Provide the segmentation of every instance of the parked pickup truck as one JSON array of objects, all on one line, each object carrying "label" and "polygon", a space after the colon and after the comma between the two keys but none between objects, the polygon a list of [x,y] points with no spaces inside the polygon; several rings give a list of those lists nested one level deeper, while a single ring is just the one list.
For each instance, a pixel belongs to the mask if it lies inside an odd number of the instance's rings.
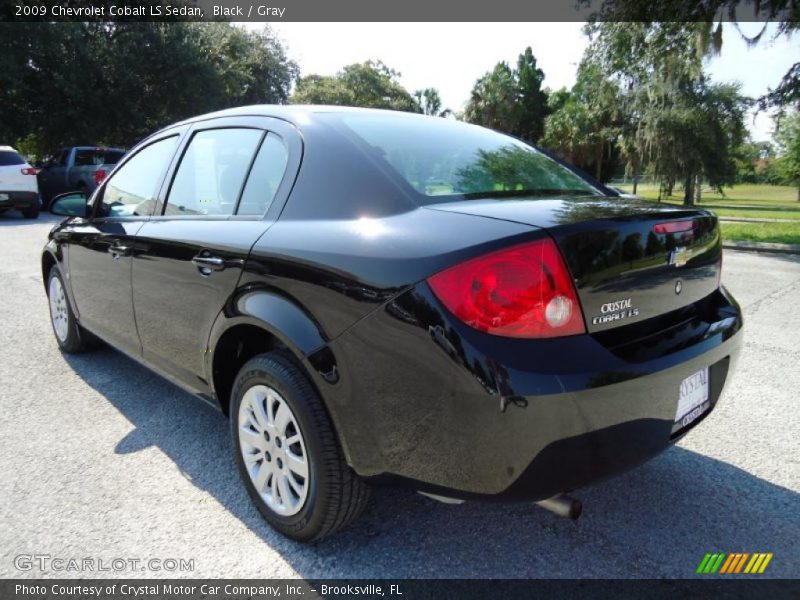
[{"label": "parked pickup truck", "polygon": [[89,146],[75,146],[62,149],[43,165],[37,177],[44,204],[47,205],[55,195],[70,191],[81,191],[88,196],[103,180],[113,167],[125,153],[124,149]]}]

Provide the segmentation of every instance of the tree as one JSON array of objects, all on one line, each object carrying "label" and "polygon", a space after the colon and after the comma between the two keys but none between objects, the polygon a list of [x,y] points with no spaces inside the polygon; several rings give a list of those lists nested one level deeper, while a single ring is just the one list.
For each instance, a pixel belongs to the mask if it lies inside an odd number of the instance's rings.
[{"label": "tree", "polygon": [[537,142],[544,132],[544,121],[549,112],[547,92],[542,87],[544,76],[529,46],[518,58],[516,68],[512,69],[506,62],[497,63],[493,70],[480,77],[473,87],[464,115],[467,121],[505,132],[533,143]]},{"label": "tree", "polygon": [[798,189],[797,201],[800,201],[800,111],[795,110],[790,113],[783,115],[778,121],[775,133],[775,140],[778,146],[778,156],[775,162],[775,169],[786,185],[795,185]]},{"label": "tree", "polygon": [[442,109],[442,102],[438,91],[434,88],[424,88],[426,89],[414,91],[414,97],[422,113],[430,116],[447,117],[452,114],[452,109]]},{"label": "tree", "polygon": [[696,42],[696,24],[673,23],[615,23],[590,24],[586,30],[591,39],[584,60],[593,64],[604,76],[619,86],[619,106],[626,116],[621,128],[620,145],[628,159],[646,164],[665,189],[670,191],[675,180],[684,182],[684,203],[693,204],[700,189],[699,184],[704,176],[715,187],[732,184],[735,179],[734,151],[741,143],[745,134],[744,115],[749,102],[740,94],[737,85],[709,85],[702,71],[703,53]]},{"label": "tree", "polygon": [[474,85],[464,113],[465,121],[508,133],[514,134],[517,130],[516,107],[516,84],[514,74],[506,62],[500,62],[489,72],[480,77]]},{"label": "tree", "polygon": [[684,204],[691,205],[699,198],[699,192],[703,177],[707,179],[710,185],[720,190],[725,185],[732,185],[736,179],[735,151],[741,144],[745,136],[744,115],[749,102],[739,94],[738,85],[726,84],[711,85],[704,80],[677,94],[672,94],[662,99],[662,103],[644,111],[639,127],[639,136],[642,148],[656,178],[662,181],[684,181]]},{"label": "tree", "polygon": [[61,146],[81,143],[129,146],[157,128],[197,114],[244,104],[286,102],[297,68],[286,56],[283,48],[267,27],[262,32],[252,32],[224,23],[119,23],[16,23],[13,35],[0,36],[0,102],[15,109],[0,114],[0,138],[14,141],[21,140],[30,153],[40,156]]},{"label": "tree", "polygon": [[[756,36],[746,36],[737,25],[738,32],[749,45],[759,44],[765,36],[767,22],[777,22],[777,29],[771,39],[793,35],[800,27],[800,21],[797,17],[797,0],[761,0],[754,2],[739,0],[707,0],[703,2],[687,2],[683,0],[663,0],[658,3],[642,2],[638,0],[603,0],[598,11],[590,19],[596,22],[637,22],[647,25],[657,22],[684,21],[683,26],[692,33],[694,44],[702,56],[721,52],[723,41],[723,25],[720,19],[721,14],[736,26],[737,9],[744,4],[747,10],[753,10],[756,18],[764,22],[764,26]],[[800,107],[800,62],[795,62],[784,75],[776,87],[758,99],[760,108],[777,107]],[[593,0],[580,0],[580,4],[589,5]]]},{"label": "tree", "polygon": [[616,143],[622,131],[622,116],[619,110],[619,92],[617,86],[603,75],[594,63],[583,60],[579,66],[576,83],[570,92],[563,89],[550,94],[550,113],[545,122],[545,131],[541,144],[569,162],[583,169],[594,173],[598,180],[607,180],[613,172],[619,152]]},{"label": "tree", "polygon": [[400,74],[379,61],[367,61],[363,63],[352,64],[345,67],[334,76],[312,75],[300,78],[297,82],[296,88],[290,99],[291,103],[316,104],[326,104],[378,108],[416,112],[422,112],[420,105],[415,99],[398,81]]},{"label": "tree", "polygon": [[548,112],[548,94],[541,88],[545,76],[542,70],[537,67],[537,62],[531,48],[527,47],[523,53],[518,58],[516,71],[517,95],[516,100],[517,104],[518,136],[523,139],[532,142],[538,141],[544,133],[544,122]]}]

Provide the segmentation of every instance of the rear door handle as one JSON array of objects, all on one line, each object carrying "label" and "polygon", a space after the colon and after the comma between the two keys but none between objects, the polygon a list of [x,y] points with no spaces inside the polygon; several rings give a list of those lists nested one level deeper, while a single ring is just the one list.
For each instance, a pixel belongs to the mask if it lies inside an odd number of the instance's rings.
[{"label": "rear door handle", "polygon": [[207,276],[213,271],[220,271],[226,269],[226,263],[223,258],[202,253],[197,255],[192,259],[192,263],[196,266],[201,274]]},{"label": "rear door handle", "polygon": [[108,247],[108,251],[112,256],[113,260],[118,260],[120,256],[131,256],[132,252],[132,247],[119,244],[115,243]]}]

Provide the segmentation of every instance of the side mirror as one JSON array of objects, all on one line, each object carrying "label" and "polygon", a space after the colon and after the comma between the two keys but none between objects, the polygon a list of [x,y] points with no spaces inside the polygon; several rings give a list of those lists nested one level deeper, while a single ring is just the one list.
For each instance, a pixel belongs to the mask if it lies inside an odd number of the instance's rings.
[{"label": "side mirror", "polygon": [[55,215],[71,217],[86,217],[87,213],[87,198],[82,192],[69,192],[55,196],[50,204],[50,212]]}]

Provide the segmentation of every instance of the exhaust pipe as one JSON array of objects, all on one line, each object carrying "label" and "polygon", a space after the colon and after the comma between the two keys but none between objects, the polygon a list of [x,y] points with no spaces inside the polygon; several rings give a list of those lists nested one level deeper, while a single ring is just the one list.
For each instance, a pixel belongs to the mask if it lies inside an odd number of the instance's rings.
[{"label": "exhaust pipe", "polygon": [[537,505],[559,516],[573,520],[577,520],[582,515],[582,503],[578,500],[570,497],[564,494],[559,494],[550,498],[536,502]]}]

